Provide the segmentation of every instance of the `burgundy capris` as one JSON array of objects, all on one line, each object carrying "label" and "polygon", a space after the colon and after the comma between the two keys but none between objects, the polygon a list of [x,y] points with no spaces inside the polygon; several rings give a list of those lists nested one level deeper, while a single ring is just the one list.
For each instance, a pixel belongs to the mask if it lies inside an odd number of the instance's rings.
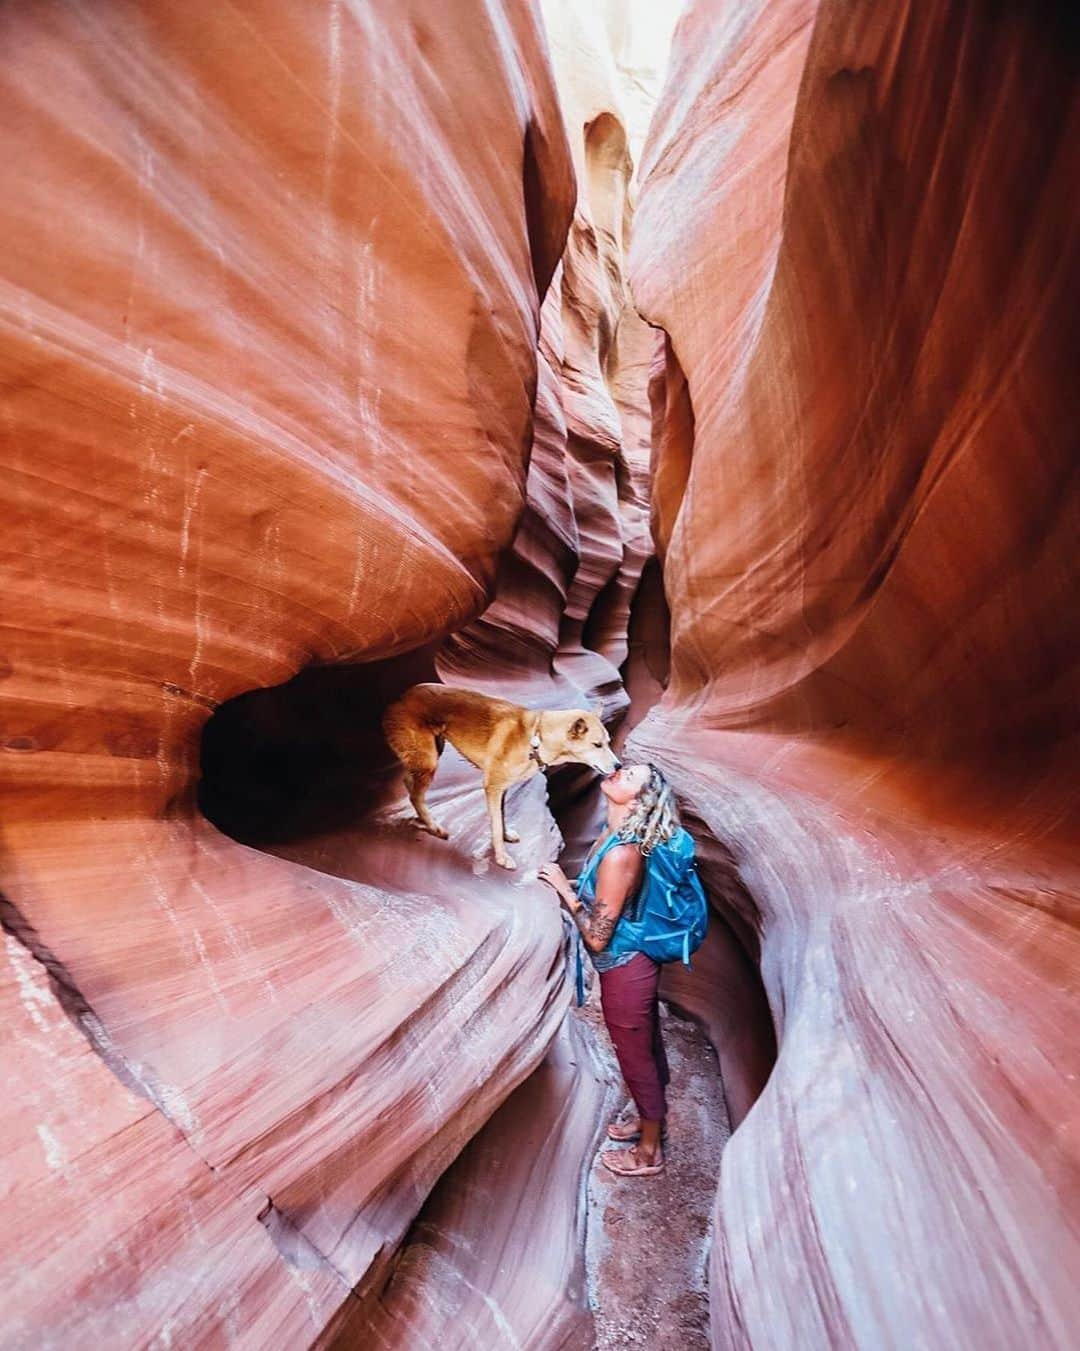
[{"label": "burgundy capris", "polygon": [[602,1010],[614,1046],[620,1069],[642,1119],[653,1121],[662,1120],[666,1114],[665,1088],[670,1078],[661,1035],[658,1002],[659,965],[643,953],[636,953],[629,962],[599,974]]}]

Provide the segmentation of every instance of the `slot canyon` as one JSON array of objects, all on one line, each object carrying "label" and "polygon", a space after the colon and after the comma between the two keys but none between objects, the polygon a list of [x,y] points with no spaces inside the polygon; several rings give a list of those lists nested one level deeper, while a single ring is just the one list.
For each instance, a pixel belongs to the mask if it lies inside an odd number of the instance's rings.
[{"label": "slot canyon", "polygon": [[[1001,1349],[1074,1347],[1080,1322],[1080,583],[1078,26],[1071,5],[970,0],[308,0],[11,0],[0,8],[0,423],[8,522],[0,549],[0,905],[4,1055],[0,1346],[7,1348],[510,1348]],[[671,1162],[662,1178],[605,1179],[596,1163],[606,1124],[625,1098],[594,1000],[575,1008],[568,923],[537,868],[558,858],[572,876],[602,820],[594,773],[561,766],[509,794],[516,870],[495,867],[478,773],[447,746],[428,798],[450,839],[417,833],[380,715],[416,681],[440,681],[538,708],[602,708],[620,755],[657,764],[674,784],[711,904],[710,933],[690,965],[663,968],[664,1029],[674,1054]]]}]

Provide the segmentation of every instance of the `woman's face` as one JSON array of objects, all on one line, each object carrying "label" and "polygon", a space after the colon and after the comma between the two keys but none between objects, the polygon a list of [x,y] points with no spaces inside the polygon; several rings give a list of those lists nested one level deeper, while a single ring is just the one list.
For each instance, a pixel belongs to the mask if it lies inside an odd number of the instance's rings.
[{"label": "woman's face", "polygon": [[610,801],[621,805],[631,802],[638,795],[649,779],[650,771],[647,764],[624,764],[621,768],[602,780],[600,786],[603,793]]}]

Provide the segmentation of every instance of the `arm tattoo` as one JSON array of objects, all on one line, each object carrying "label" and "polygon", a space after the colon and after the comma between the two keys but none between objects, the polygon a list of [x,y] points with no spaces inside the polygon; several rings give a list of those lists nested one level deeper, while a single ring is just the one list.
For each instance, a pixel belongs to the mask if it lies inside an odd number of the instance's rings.
[{"label": "arm tattoo", "polygon": [[587,948],[594,953],[604,950],[611,940],[628,898],[639,886],[643,863],[639,854],[633,852],[619,860],[610,855],[601,862],[598,877],[600,892],[592,903],[590,912],[581,907],[573,915]]},{"label": "arm tattoo", "polygon": [[594,903],[591,916],[582,906],[575,912],[573,918],[582,934],[584,941],[591,951],[597,952],[603,950],[610,941],[618,920],[618,916],[613,917],[608,914],[600,901]]}]

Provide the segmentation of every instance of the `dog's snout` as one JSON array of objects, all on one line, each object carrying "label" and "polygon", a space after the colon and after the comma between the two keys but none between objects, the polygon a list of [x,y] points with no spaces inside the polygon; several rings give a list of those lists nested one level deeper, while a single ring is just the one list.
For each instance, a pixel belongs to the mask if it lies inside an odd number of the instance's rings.
[{"label": "dog's snout", "polygon": [[613,756],[613,772],[618,771],[622,766],[622,762],[615,756]]}]

